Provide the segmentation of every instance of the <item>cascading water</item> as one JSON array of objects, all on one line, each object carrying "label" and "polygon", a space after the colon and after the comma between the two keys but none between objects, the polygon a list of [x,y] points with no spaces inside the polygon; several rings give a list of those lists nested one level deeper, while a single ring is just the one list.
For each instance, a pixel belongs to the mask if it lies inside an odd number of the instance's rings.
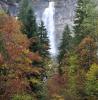
[{"label": "cascading water", "polygon": [[55,36],[56,38],[55,33],[55,28],[54,17],[55,11],[54,2],[49,2],[49,4],[48,8],[46,8],[43,14],[42,19],[46,28],[48,32],[49,41],[50,45],[50,50],[49,50],[52,57],[55,57],[57,54],[56,40],[55,42],[56,39]]}]

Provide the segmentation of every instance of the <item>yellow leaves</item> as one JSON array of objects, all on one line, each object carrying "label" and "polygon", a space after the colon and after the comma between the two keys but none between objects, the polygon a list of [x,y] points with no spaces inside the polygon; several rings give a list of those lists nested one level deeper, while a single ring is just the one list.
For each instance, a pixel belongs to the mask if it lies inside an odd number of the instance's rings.
[{"label": "yellow leaves", "polygon": [[0,54],[0,64],[2,64],[4,60],[3,61],[3,57],[1,53]]},{"label": "yellow leaves", "polygon": [[24,62],[31,63],[32,63],[32,60],[28,59],[30,58],[26,58],[25,57]]},{"label": "yellow leaves", "polygon": [[0,10],[0,16],[5,15],[4,11],[1,9]]},{"label": "yellow leaves", "polygon": [[87,78],[86,85],[86,90],[87,94],[92,95],[98,95],[97,92],[98,94],[98,78],[97,80],[98,74],[98,65],[97,64],[93,64],[90,69],[86,75],[86,80]]},{"label": "yellow leaves", "polygon": [[30,51],[28,49],[24,49],[23,52],[24,54],[28,54]]},{"label": "yellow leaves", "polygon": [[21,62],[22,59],[19,57],[14,60],[17,62]]},{"label": "yellow leaves", "polygon": [[38,79],[32,78],[28,81],[30,81],[34,84],[38,84],[39,83]]},{"label": "yellow leaves", "polygon": [[87,74],[88,75],[86,75],[88,80],[92,80],[96,78],[96,76],[98,73],[98,65],[97,64],[93,64]]},{"label": "yellow leaves", "polygon": [[12,34],[12,39],[15,44],[22,45],[24,47],[28,47],[29,45],[29,40],[28,40],[26,35],[24,35],[20,32],[17,32]]},{"label": "yellow leaves", "polygon": [[79,45],[78,50],[78,54],[79,58],[78,56],[80,64],[81,66],[86,68],[87,70],[90,66],[90,65],[96,62],[96,44],[94,40],[91,36],[86,36],[88,37],[85,37]]},{"label": "yellow leaves", "polygon": [[42,70],[42,68],[33,67],[32,69],[33,73],[38,74],[39,75]]},{"label": "yellow leaves", "polygon": [[64,97],[61,96],[57,94],[54,94],[53,96],[53,100],[64,100]]},{"label": "yellow leaves", "polygon": [[31,61],[28,57],[23,56],[25,57],[17,57],[15,60],[16,62],[23,63],[31,64],[32,63],[32,59]]}]

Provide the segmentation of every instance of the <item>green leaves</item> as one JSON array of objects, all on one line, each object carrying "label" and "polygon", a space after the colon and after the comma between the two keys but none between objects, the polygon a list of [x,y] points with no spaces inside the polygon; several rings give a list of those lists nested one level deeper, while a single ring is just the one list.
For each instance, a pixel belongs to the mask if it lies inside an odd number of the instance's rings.
[{"label": "green leaves", "polygon": [[86,77],[87,81],[86,82],[86,93],[91,96],[94,95],[98,95],[98,78],[97,80],[98,72],[98,65],[97,64],[93,64],[88,72],[87,71]]},{"label": "green leaves", "polygon": [[95,9],[96,6],[95,6],[93,2],[90,1],[92,0],[78,0],[78,5],[76,13],[76,15],[74,23],[75,24],[74,29],[75,37],[74,42],[77,46],[82,40],[83,39],[88,35],[92,35],[95,31],[95,27],[94,22],[95,24],[94,19],[95,19],[94,16],[96,16]]}]

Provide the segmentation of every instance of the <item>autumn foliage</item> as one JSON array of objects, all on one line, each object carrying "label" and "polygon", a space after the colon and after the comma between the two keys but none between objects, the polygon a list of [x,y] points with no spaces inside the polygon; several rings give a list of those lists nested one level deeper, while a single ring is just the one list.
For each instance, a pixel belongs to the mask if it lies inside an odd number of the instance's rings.
[{"label": "autumn foliage", "polygon": [[96,60],[96,45],[94,39],[90,36],[86,36],[88,37],[85,37],[79,45],[78,49],[78,53],[79,57],[78,56],[79,60],[79,64],[83,67],[87,69],[89,68],[91,64],[93,64]]},{"label": "autumn foliage", "polygon": [[[40,74],[40,73],[42,70],[43,69],[39,68],[32,67],[32,61],[37,61],[37,62],[41,61],[41,58],[38,53],[34,53],[29,50],[29,45],[30,43],[26,35],[22,34],[20,30],[21,26],[21,23],[14,18],[5,14],[1,15],[0,16],[0,75],[0,80],[2,83],[1,82],[0,87],[1,96],[0,98],[6,100],[7,100],[6,97],[9,98],[11,98],[11,96],[17,93],[30,92],[31,90],[29,84],[29,80],[27,76],[29,75]],[[5,96],[5,99],[4,98]]]}]

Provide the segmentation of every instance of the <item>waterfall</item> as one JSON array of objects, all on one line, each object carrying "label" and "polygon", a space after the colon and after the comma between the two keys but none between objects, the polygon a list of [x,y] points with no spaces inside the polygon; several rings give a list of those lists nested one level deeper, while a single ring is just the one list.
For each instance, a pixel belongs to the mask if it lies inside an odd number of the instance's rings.
[{"label": "waterfall", "polygon": [[56,38],[55,33],[55,28],[54,17],[55,11],[54,2],[49,2],[49,4],[48,8],[45,9],[43,13],[42,19],[46,28],[48,32],[49,42],[50,46],[50,50],[49,51],[51,55],[51,56],[55,57],[57,54],[56,40],[55,36]]}]

